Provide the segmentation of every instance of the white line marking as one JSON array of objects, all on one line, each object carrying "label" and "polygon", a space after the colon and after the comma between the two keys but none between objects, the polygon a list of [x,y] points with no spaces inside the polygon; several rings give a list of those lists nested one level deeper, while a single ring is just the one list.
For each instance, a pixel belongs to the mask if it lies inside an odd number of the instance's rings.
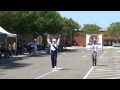
[{"label": "white line marking", "polygon": [[57,68],[57,70],[62,70],[64,68]]},{"label": "white line marking", "polygon": [[114,71],[112,70],[107,69],[109,70],[102,69],[99,69],[96,71]]},{"label": "white line marking", "polygon": [[100,61],[109,61],[107,60],[103,60],[103,59]]},{"label": "white line marking", "polygon": [[100,57],[100,60],[103,56],[103,53]]},{"label": "white line marking", "polygon": [[109,71],[107,72],[112,71],[114,70],[96,70],[92,72],[97,72],[95,71],[100,72],[100,71],[103,72]]},{"label": "white line marking", "polygon": [[120,48],[113,48],[116,49],[120,49]]},{"label": "white line marking", "polygon": [[[34,79],[39,79],[53,72],[57,72],[55,71],[51,71],[47,73],[40,76]],[[57,70],[62,70],[64,68],[57,68]]]},{"label": "white line marking", "polygon": [[34,79],[39,79],[55,71],[51,71],[47,73],[40,76]]},{"label": "white line marking", "polygon": [[104,53],[105,53],[105,50],[104,52],[100,57],[100,60],[102,58]]},{"label": "white line marking", "polygon": [[90,55],[90,53],[89,53],[85,55]]},{"label": "white line marking", "polygon": [[86,57],[87,55],[91,55],[89,54],[87,54],[81,57]]},{"label": "white line marking", "polygon": [[111,74],[107,75],[105,74],[103,75],[94,76],[92,75],[93,76],[90,75],[89,77],[103,77],[103,78],[107,76],[107,77],[112,76],[120,75],[120,74]]},{"label": "white line marking", "polygon": [[58,53],[63,55],[67,53]]},{"label": "white line marking", "polygon": [[115,77],[113,78],[107,78],[110,79],[120,79],[120,77]]},{"label": "white line marking", "polygon": [[94,72],[93,74],[93,72],[88,76],[99,75],[103,75],[108,74],[112,74],[115,75],[120,73],[118,72],[101,72],[97,73],[99,72]]},{"label": "white line marking", "polygon": [[120,51],[116,51],[116,52],[120,52]]},{"label": "white line marking", "polygon": [[86,79],[92,70],[93,70],[94,66],[92,66],[92,67],[89,71],[85,76],[83,79]]}]

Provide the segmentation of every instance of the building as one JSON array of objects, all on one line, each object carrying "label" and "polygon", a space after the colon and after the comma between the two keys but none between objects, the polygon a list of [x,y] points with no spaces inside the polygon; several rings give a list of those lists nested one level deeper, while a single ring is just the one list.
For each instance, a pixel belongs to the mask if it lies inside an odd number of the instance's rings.
[{"label": "building", "polygon": [[[100,34],[102,34],[102,40],[103,46],[113,46],[114,43],[120,43],[120,37],[117,38],[117,39],[113,37],[109,36],[107,36],[104,34],[108,31],[105,29],[100,29]],[[86,44],[86,37],[82,37],[81,38],[80,33],[83,33],[83,31],[79,30],[80,31],[77,30],[75,31],[74,32],[74,36],[73,41],[77,43],[78,46],[85,46]],[[78,34],[77,36],[75,35]]]}]

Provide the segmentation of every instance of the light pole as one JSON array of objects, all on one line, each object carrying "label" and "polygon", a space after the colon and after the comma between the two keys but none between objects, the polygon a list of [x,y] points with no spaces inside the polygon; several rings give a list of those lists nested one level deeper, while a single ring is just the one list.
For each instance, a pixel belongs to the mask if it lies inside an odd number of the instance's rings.
[{"label": "light pole", "polygon": [[73,43],[74,32],[73,34],[73,32],[75,31],[79,31],[79,29],[72,29],[71,32],[71,47]]},{"label": "light pole", "polygon": [[73,39],[73,33],[74,29],[72,29],[71,32],[71,43],[70,43],[72,47]]},{"label": "light pole", "polygon": [[73,43],[74,33],[72,32],[76,31],[74,32],[78,31],[79,33],[80,29],[73,29],[71,32],[71,46]]},{"label": "light pole", "polygon": [[73,39],[73,33],[74,29],[71,30],[71,36],[70,34],[71,38],[71,42],[70,44],[72,47]]}]

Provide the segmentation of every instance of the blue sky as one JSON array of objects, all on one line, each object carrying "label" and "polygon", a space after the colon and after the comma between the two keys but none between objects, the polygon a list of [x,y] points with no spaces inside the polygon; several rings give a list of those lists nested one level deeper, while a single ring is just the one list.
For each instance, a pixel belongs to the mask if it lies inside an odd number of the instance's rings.
[{"label": "blue sky", "polygon": [[112,22],[120,22],[120,11],[59,11],[62,17],[71,18],[77,22],[83,27],[84,24],[96,24],[102,28],[106,29]]}]

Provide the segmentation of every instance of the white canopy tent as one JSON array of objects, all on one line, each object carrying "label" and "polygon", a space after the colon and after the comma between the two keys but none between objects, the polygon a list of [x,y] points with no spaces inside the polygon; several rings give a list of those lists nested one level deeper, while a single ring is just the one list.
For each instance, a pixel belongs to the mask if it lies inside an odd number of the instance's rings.
[{"label": "white canopy tent", "polygon": [[[16,48],[17,46],[17,34],[13,34],[8,32],[0,26],[0,36],[6,37],[5,38],[5,45],[7,49],[7,39],[8,37],[12,37],[16,38]],[[17,48],[16,49],[17,51]],[[16,52],[15,51],[15,53],[16,53]]]},{"label": "white canopy tent", "polygon": [[0,26],[0,36],[4,36],[11,37],[17,37],[17,34],[13,34],[8,32]]}]

